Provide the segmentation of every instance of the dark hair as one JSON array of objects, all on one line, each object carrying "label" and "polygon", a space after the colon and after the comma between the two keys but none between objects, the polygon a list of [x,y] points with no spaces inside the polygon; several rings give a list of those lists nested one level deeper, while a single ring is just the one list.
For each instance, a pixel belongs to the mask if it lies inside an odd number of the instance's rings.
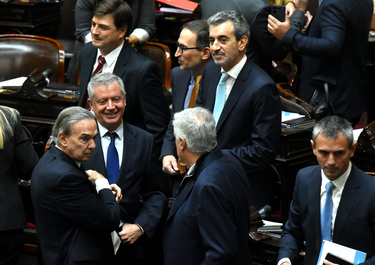
[{"label": "dark hair", "polygon": [[209,28],[208,24],[206,20],[194,20],[184,24],[181,28],[181,32],[184,28],[189,30],[197,35],[196,42],[196,47],[200,50],[205,49],[203,48],[209,47]]},{"label": "dark hair", "polygon": [[97,5],[94,10],[93,15],[111,15],[114,21],[114,23],[117,29],[120,29],[126,27],[129,29],[132,27],[132,17],[133,17],[131,8],[130,7],[127,3],[121,0],[104,0],[97,4]]}]

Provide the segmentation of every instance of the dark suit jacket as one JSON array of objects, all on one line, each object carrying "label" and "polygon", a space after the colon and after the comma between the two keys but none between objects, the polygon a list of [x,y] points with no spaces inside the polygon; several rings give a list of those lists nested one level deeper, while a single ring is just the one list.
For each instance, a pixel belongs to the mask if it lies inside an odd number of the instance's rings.
[{"label": "dark suit jacket", "polygon": [[282,42],[299,54],[303,55],[300,72],[301,72],[299,90],[300,97],[305,100],[309,98],[315,89],[323,89],[323,83],[326,82],[330,84],[330,98],[337,115],[341,116],[349,120],[359,117],[366,108],[365,93],[368,86],[367,81],[366,69],[368,42],[368,34],[372,17],[373,5],[373,1],[369,0],[324,0],[321,5],[317,10],[306,32],[306,35],[299,34],[296,30],[290,29],[283,38]]},{"label": "dark suit jacket", "polygon": [[[289,257],[293,263],[301,248],[304,240],[306,241],[306,255],[304,259],[304,265],[316,265],[319,254],[321,245],[320,218],[320,200],[321,170],[319,166],[312,166],[299,171],[296,181],[293,198],[289,214],[289,219],[286,224],[284,234],[280,242],[279,258]],[[368,260],[364,264],[374,264],[375,260],[375,179],[364,173],[353,165],[351,172],[346,183],[343,191],[334,226],[333,242],[366,252]]]},{"label": "dark suit jacket", "polygon": [[[160,71],[157,65],[152,61],[139,53],[125,43],[117,60],[113,73],[117,75],[123,80],[127,97],[126,100],[126,110],[123,117],[125,122],[134,125],[147,131],[154,135],[158,148],[160,148],[162,143],[167,126],[170,119],[170,115],[164,94],[161,81]],[[80,57],[81,92],[79,102],[79,106],[84,107],[87,99],[87,86],[91,78],[93,66],[96,59],[97,48],[93,47],[92,43],[87,43],[82,49]]]},{"label": "dark suit jacket", "polygon": [[120,210],[111,189],[102,189],[98,194],[93,184],[89,181],[87,176],[68,155],[51,144],[49,151],[45,153],[35,168],[32,176],[31,195],[35,211],[38,240],[45,264],[83,264],[111,264],[114,258],[112,242],[110,232],[118,228],[120,220]]},{"label": "dark suit jacket", "polygon": [[[178,67],[172,68],[171,75],[172,99],[173,114],[182,111],[184,108],[184,104],[186,96],[190,82],[191,76],[191,70],[183,70]],[[161,160],[165,155],[173,155],[177,158],[177,154],[175,144],[175,139],[173,131],[172,119],[168,126],[163,142],[162,150],[160,156]]]},{"label": "dark suit jacket", "polygon": [[[122,164],[119,172],[119,176],[116,183],[122,190],[123,198],[120,203],[121,216],[121,220],[128,223],[137,223],[144,229],[145,235],[142,236],[143,240],[151,238],[155,232],[159,224],[167,204],[167,198],[165,194],[165,185],[161,175],[161,168],[155,148],[153,136],[143,130],[124,122],[124,144]],[[94,169],[106,177],[107,173],[105,165],[100,137],[96,138],[96,147],[89,161],[83,164],[85,169]],[[141,246],[140,242],[136,242],[135,247],[138,248],[136,255],[143,256],[144,246]]]},{"label": "dark suit jacket", "polygon": [[[268,166],[273,163],[280,143],[281,119],[281,112],[280,99],[275,84],[271,78],[257,66],[248,59],[236,80],[222,112],[216,127],[217,133],[218,146],[236,157],[242,164],[250,180],[250,183],[252,203],[258,207],[265,206],[256,204],[260,201],[267,186],[264,176],[258,176],[253,173]],[[220,71],[221,67],[216,65],[213,61],[207,64],[204,70],[201,81],[196,105],[206,108],[212,112],[214,107],[216,88],[221,75]]]},{"label": "dark suit jacket", "polygon": [[[267,27],[268,23],[268,15],[271,14],[272,6],[267,0],[250,0],[246,1],[242,0],[216,0],[214,5],[211,0],[201,0],[202,18],[207,19],[214,14],[220,11],[227,10],[234,10],[242,14],[247,21],[250,27],[250,36],[247,48],[247,56],[256,64],[268,73],[272,68],[272,60],[283,60],[291,50],[285,46],[269,32]],[[290,19],[292,27],[299,31],[305,23],[305,18],[303,12],[299,10],[296,10]]]},{"label": "dark suit jacket", "polygon": [[198,264],[251,264],[248,246],[248,235],[250,227],[250,220],[248,194],[250,192],[245,173],[238,162],[233,157],[223,154],[218,148],[207,155],[202,155],[196,163],[197,167],[193,176],[185,179],[179,194],[171,209],[164,228],[164,256],[166,265],[173,264],[189,265]]},{"label": "dark suit jacket", "polygon": [[[34,150],[30,140],[23,129],[21,121],[18,119],[15,123],[10,122],[14,136],[8,136],[7,140],[4,144],[4,149],[0,149],[0,181],[1,185],[0,200],[0,231],[3,231],[26,228],[26,218],[18,183],[18,177],[26,180],[30,179],[32,171],[39,160]],[[5,117],[10,121],[6,111],[4,111]]]}]

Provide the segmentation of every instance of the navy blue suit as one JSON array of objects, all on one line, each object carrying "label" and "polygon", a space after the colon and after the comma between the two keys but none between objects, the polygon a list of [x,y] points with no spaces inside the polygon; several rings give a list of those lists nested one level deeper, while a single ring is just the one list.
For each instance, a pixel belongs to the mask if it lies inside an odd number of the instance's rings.
[{"label": "navy blue suit", "polygon": [[[139,258],[143,258],[146,254],[147,241],[153,236],[160,222],[167,205],[167,198],[164,192],[165,188],[164,182],[161,176],[161,169],[156,152],[153,136],[145,131],[124,122],[123,156],[118,178],[116,183],[122,190],[123,197],[120,203],[121,220],[127,223],[138,223],[144,230],[145,234],[133,245],[127,245],[126,248],[131,254]],[[104,160],[100,136],[96,138],[96,147],[89,161],[83,164],[85,169],[94,169],[107,178],[107,173]]]},{"label": "navy blue suit", "polygon": [[350,121],[360,117],[366,108],[365,94],[368,86],[367,81],[366,67],[368,44],[368,36],[373,10],[373,0],[324,0],[314,15],[305,35],[300,34],[297,30],[291,29],[286,33],[282,40],[283,43],[302,56],[299,91],[300,97],[304,100],[308,100],[315,89],[323,89],[324,82],[328,82],[330,89],[330,98],[337,115],[341,116]]},{"label": "navy blue suit", "polygon": [[247,194],[250,192],[245,173],[237,160],[228,155],[223,154],[218,148],[207,155],[202,155],[198,160],[194,174],[184,180],[178,196],[171,209],[164,228],[164,249],[165,265],[224,264],[252,264],[248,248],[248,236],[250,225],[249,203]]},{"label": "navy blue suit", "polygon": [[[239,160],[244,168],[249,178],[251,191],[250,195],[252,204],[258,208],[269,202],[266,197],[269,195],[265,175],[254,174],[260,170],[265,168],[273,163],[280,143],[281,121],[281,112],[280,99],[274,81],[263,71],[248,59],[236,80],[219,119],[216,127],[217,133],[218,146],[222,149],[228,152]],[[207,64],[204,70],[201,81],[196,105],[206,108],[212,112],[214,107],[217,85],[221,76],[220,67],[212,61]]]},{"label": "navy blue suit", "polygon": [[50,149],[44,154],[35,168],[32,175],[31,196],[35,211],[38,242],[45,264],[63,265],[68,264],[112,264],[114,259],[114,252],[110,232],[118,228],[120,220],[120,210],[111,189],[102,189],[98,195],[94,186],[88,178],[83,169],[78,167],[75,161],[65,153],[52,144]]},{"label": "navy blue suit", "polygon": [[[170,115],[162,87],[160,71],[156,63],[142,55],[132,48],[125,42],[117,60],[113,73],[120,77],[124,82],[126,94],[126,110],[123,117],[124,121],[143,129],[154,135],[158,148],[160,148],[170,119]],[[87,86],[91,78],[94,63],[96,59],[97,49],[90,42],[83,46],[80,55],[80,71],[81,81],[80,88],[81,92],[79,102],[79,106],[85,107],[87,96]]]},{"label": "navy blue suit", "polygon": [[[304,265],[316,265],[321,246],[320,217],[320,199],[321,177],[321,170],[319,166],[312,166],[300,170],[297,176],[292,203],[289,214],[289,219],[285,226],[285,231],[280,242],[279,258],[287,257],[291,259],[292,265],[301,248],[304,240],[306,241],[306,255],[304,259]],[[366,252],[367,254],[367,260],[364,264],[375,264],[375,179],[364,173],[353,165],[351,172],[345,185],[337,212],[332,241],[339,244]]]}]

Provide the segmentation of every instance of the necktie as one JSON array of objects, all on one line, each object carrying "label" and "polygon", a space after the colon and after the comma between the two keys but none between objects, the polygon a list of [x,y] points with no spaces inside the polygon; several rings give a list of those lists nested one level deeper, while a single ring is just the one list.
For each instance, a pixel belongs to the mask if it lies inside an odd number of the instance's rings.
[{"label": "necktie", "polygon": [[332,215],[332,210],[333,206],[332,197],[332,192],[333,188],[335,188],[334,184],[332,182],[328,182],[326,185],[326,199],[325,203],[321,212],[321,232],[322,240],[332,241],[331,240],[331,235]]},{"label": "necktie", "polygon": [[108,147],[107,154],[107,172],[109,183],[110,184],[116,183],[119,171],[119,159],[116,147],[115,146],[115,140],[117,135],[118,134],[109,132],[106,134],[109,134],[111,138],[111,141]]},{"label": "necktie", "polygon": [[104,57],[100,55],[98,58],[98,62],[99,62],[97,67],[94,71],[92,76],[96,76],[95,75],[102,72],[103,66],[106,62]]},{"label": "necktie", "polygon": [[226,80],[227,80],[229,76],[227,73],[223,72],[221,76],[220,80],[217,87],[216,94],[215,102],[213,112],[213,116],[215,120],[216,124],[217,124],[225,104],[226,100]]},{"label": "necktie", "polygon": [[192,108],[195,107],[196,100],[199,89],[199,84],[201,79],[201,75],[197,75],[195,80],[195,84],[192,90],[191,96],[189,101],[188,108]]}]

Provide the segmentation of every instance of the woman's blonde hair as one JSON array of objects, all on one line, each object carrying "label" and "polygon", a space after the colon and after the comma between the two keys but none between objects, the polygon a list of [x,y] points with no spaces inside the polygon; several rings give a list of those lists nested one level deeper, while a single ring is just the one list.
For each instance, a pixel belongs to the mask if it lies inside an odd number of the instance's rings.
[{"label": "woman's blonde hair", "polygon": [[12,108],[4,106],[0,106],[0,149],[4,149],[4,144],[9,137],[13,136],[13,132],[12,125],[16,123],[19,115],[18,111]]}]

